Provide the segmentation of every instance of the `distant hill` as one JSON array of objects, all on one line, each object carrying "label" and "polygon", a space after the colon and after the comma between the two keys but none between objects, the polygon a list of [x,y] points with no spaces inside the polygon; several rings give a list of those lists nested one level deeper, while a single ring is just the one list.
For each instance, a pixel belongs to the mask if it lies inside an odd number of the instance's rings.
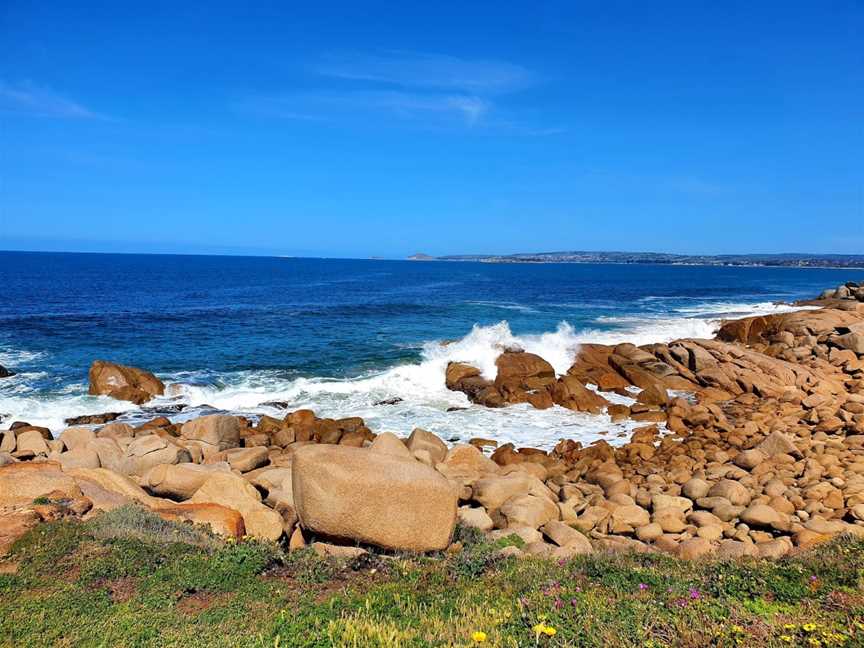
[{"label": "distant hill", "polygon": [[521,253],[508,255],[451,255],[435,257],[424,254],[414,254],[409,260],[468,261],[492,263],[599,263],[732,266],[805,267],[864,268],[864,255],[786,253],[776,254],[687,255],[650,252],[626,252],[564,251],[554,252]]}]

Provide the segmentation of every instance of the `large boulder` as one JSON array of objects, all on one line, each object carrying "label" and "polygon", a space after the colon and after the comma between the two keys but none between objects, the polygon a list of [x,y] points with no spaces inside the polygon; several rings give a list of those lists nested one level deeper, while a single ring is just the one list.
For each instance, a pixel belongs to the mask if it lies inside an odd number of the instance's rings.
[{"label": "large boulder", "polygon": [[174,464],[190,462],[191,458],[189,451],[162,437],[155,435],[148,435],[134,439],[125,450],[120,472],[127,475],[142,475],[155,466],[162,464]]},{"label": "large boulder", "polygon": [[497,374],[494,382],[499,389],[508,384],[514,384],[527,389],[541,389],[555,381],[555,372],[553,366],[538,355],[521,351],[519,352],[503,352],[496,360]]},{"label": "large boulder", "polygon": [[207,457],[227,449],[238,447],[240,440],[240,427],[239,420],[234,416],[214,414],[197,418],[183,424],[179,435],[188,442],[193,442],[201,447],[203,454]]},{"label": "large boulder", "polygon": [[[495,389],[507,403],[520,403],[527,402],[540,409],[551,407],[553,403],[549,390],[555,381],[555,373],[553,368],[546,360],[532,353],[508,351],[503,353],[496,359],[497,375],[494,384]],[[479,403],[483,399],[475,399]]]},{"label": "large boulder", "polygon": [[107,395],[119,400],[126,400],[138,404],[146,402],[157,396],[164,394],[164,384],[150,372],[134,367],[126,366],[101,360],[95,360],[89,370],[89,394],[94,395]]},{"label": "large boulder", "polygon": [[524,494],[531,494],[547,498],[553,503],[557,501],[550,489],[538,478],[530,475],[513,473],[505,476],[490,475],[477,480],[472,486],[472,498],[488,510],[498,509],[508,500],[513,497]]},{"label": "large boulder", "polygon": [[43,455],[47,455],[50,451],[46,441],[40,431],[34,429],[28,430],[17,435],[17,444],[16,453],[22,454]]},{"label": "large boulder", "polygon": [[223,462],[209,465],[200,465],[191,463],[173,464],[160,464],[152,467],[143,475],[142,484],[156,495],[173,499],[184,500],[193,496],[213,474],[217,472],[230,473],[229,465]]},{"label": "large boulder", "polygon": [[0,378],[4,378],[14,376],[15,374],[16,373],[0,365]]},{"label": "large boulder", "polygon": [[269,462],[269,455],[266,447],[260,446],[255,447],[237,448],[229,449],[225,451],[225,460],[230,465],[231,469],[243,473],[249,472],[265,465]]},{"label": "large boulder", "polygon": [[63,431],[60,435],[60,439],[68,450],[75,450],[79,448],[85,447],[96,438],[95,431],[89,428],[81,427],[71,427]]},{"label": "large boulder", "polygon": [[557,505],[545,497],[540,497],[529,494],[515,496],[509,499],[501,506],[500,511],[506,520],[508,527],[522,527],[526,526],[536,529],[551,521],[558,520],[560,513]]},{"label": "large boulder", "polygon": [[727,499],[733,506],[745,506],[749,504],[752,496],[749,490],[743,485],[736,481],[728,479],[722,479],[713,485],[709,491],[708,495],[713,498],[715,497]]},{"label": "large boulder", "polygon": [[457,498],[448,481],[433,469],[419,462],[380,453],[372,453],[365,449],[340,446],[310,446],[300,447],[295,454],[292,479],[295,502],[301,525],[306,529],[329,536],[363,542],[395,550],[428,551],[444,549],[449,544],[456,520]]},{"label": "large boulder", "polygon": [[81,497],[81,492],[72,477],[63,473],[58,463],[51,462],[19,462],[5,465],[0,468],[0,507],[32,503],[34,499],[58,490],[69,497]]},{"label": "large boulder", "polygon": [[58,459],[62,468],[66,472],[78,468],[87,468],[89,469],[101,467],[99,456],[95,450],[86,447],[82,447],[60,453]]},{"label": "large boulder", "polygon": [[192,503],[208,503],[217,504],[238,511],[243,517],[246,532],[250,535],[269,540],[277,540],[283,533],[282,516],[262,503],[260,494],[254,486],[244,479],[232,473],[217,472],[210,476],[188,501]]}]

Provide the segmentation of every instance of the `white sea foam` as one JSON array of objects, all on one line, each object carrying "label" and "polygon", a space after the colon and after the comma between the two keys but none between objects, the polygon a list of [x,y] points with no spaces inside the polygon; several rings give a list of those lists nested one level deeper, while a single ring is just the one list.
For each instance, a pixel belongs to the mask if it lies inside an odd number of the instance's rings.
[{"label": "white sea foam", "polygon": [[725,318],[776,314],[801,310],[818,310],[819,306],[797,306],[783,303],[765,302],[750,304],[723,302],[712,302],[698,305],[675,308],[675,312],[690,316],[711,316]]},{"label": "white sea foam", "polygon": [[47,427],[56,434],[65,428],[65,419],[85,415],[107,412],[123,412],[134,411],[138,409],[134,404],[109,398],[105,396],[96,397],[86,395],[86,386],[83,391],[75,395],[45,395],[33,394],[33,390],[27,390],[27,396],[23,393],[8,395],[5,390],[0,394],[0,415],[4,415],[4,421],[24,420],[34,425]]},{"label": "white sea foam", "polygon": [[[560,375],[567,371],[580,344],[630,342],[638,344],[668,341],[684,337],[713,337],[721,317],[777,312],[791,308],[772,304],[696,304],[662,316],[640,315],[600,318],[598,328],[577,330],[564,321],[553,331],[532,335],[514,335],[506,321],[490,326],[475,326],[463,339],[448,343],[437,341],[424,344],[419,362],[404,364],[351,379],[313,378],[292,378],[279,371],[243,371],[218,375],[218,384],[195,384],[195,371],[161,377],[168,382],[180,382],[170,396],[157,399],[149,405],[186,403],[192,408],[175,418],[182,420],[198,414],[204,405],[235,413],[280,415],[282,410],[262,404],[268,401],[284,401],[288,409],[309,408],[324,417],[362,416],[374,431],[392,431],[405,436],[415,427],[424,427],[452,441],[466,441],[475,436],[549,449],[561,439],[572,438],[587,443],[603,438],[614,444],[624,442],[638,423],[630,421],[613,424],[608,416],[577,413],[558,407],[537,411],[526,404],[493,410],[471,404],[462,393],[446,390],[444,376],[448,362],[455,361],[476,365],[488,379],[496,376],[495,360],[504,348],[517,347],[544,357]],[[13,383],[0,384],[0,413],[59,431],[65,418],[108,411],[136,411],[135,405],[100,397],[85,396],[86,385],[66,386],[53,395],[36,394],[26,387],[26,376]],[[607,395],[612,402],[631,402],[627,397]]]},{"label": "white sea foam", "polygon": [[31,363],[46,357],[45,353],[14,349],[7,347],[0,347],[0,364],[12,370],[17,366]]}]

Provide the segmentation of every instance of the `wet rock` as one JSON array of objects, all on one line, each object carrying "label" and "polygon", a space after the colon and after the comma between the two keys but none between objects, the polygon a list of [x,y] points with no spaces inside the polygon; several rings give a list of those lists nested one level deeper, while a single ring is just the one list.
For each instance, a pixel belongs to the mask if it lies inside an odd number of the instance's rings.
[{"label": "wet rock", "polygon": [[123,413],[117,413],[110,412],[106,413],[89,415],[84,415],[65,419],[65,424],[70,426],[93,425],[102,425],[113,421],[120,417]]},{"label": "wet rock", "polygon": [[134,367],[126,366],[97,359],[91,366],[89,372],[89,393],[93,395],[107,395],[117,399],[130,401],[137,404],[141,404],[150,400],[154,397],[164,394],[165,388],[164,384],[150,372]]},{"label": "wet rock", "polygon": [[574,376],[563,376],[553,385],[552,398],[555,403],[571,410],[598,414],[609,405],[607,400],[584,385]]}]

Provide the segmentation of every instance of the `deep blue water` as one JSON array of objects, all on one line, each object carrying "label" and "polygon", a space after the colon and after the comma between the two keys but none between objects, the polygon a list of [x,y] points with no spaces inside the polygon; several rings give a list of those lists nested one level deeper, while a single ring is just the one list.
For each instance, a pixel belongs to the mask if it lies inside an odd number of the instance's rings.
[{"label": "deep blue water", "polygon": [[148,368],[164,378],[210,385],[209,403],[214,393],[250,385],[265,392],[284,392],[289,382],[301,378],[353,379],[424,361],[424,342],[465,337],[474,325],[491,326],[506,320],[515,337],[554,332],[562,321],[573,327],[564,336],[577,340],[634,335],[638,341],[698,334],[705,329],[705,318],[770,309],[770,302],[815,296],[823,289],[863,275],[860,271],[813,269],[554,264],[542,265],[234,257],[28,253],[0,253],[0,280],[4,306],[0,312],[0,363],[22,375],[0,383],[0,414],[25,415],[24,406],[42,416],[46,406],[75,399],[75,411],[106,409],[84,397],[87,368],[94,359],[103,358]]}]

